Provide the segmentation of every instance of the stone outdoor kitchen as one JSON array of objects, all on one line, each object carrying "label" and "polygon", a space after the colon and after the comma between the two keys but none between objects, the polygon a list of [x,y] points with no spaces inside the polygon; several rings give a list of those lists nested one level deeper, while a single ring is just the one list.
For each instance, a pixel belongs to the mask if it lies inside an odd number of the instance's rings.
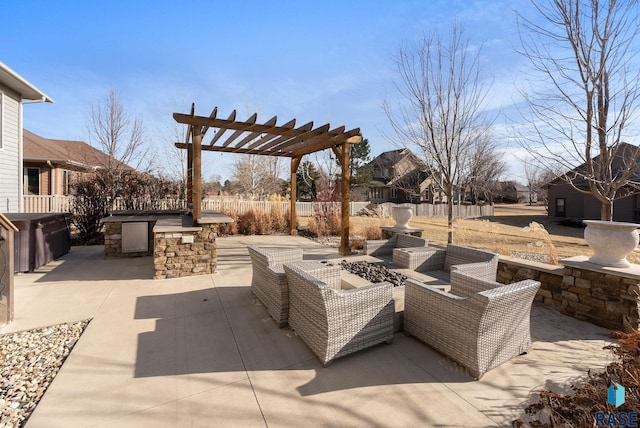
[{"label": "stone outdoor kitchen", "polygon": [[216,238],[219,224],[232,222],[229,217],[217,212],[204,212],[197,226],[193,226],[191,216],[186,212],[154,212],[137,211],[133,212],[118,212],[104,219],[105,229],[105,257],[126,257],[153,256],[154,272],[154,279],[159,279],[211,274],[216,272],[217,264]]}]

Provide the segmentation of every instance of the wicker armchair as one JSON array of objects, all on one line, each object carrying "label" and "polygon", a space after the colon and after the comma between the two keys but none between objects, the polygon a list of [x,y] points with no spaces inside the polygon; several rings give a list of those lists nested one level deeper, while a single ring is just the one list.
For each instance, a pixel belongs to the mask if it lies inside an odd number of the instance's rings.
[{"label": "wicker armchair", "polygon": [[451,293],[410,280],[405,282],[405,299],[404,328],[406,332],[466,367],[472,377],[479,378],[488,371],[519,355],[528,351],[531,345],[530,324],[530,313],[533,300],[540,286],[540,281],[526,280],[507,285],[500,284],[492,281],[484,281],[454,269],[451,273]]},{"label": "wicker armchair", "polygon": [[429,240],[416,236],[401,234],[394,234],[391,238],[380,240],[366,240],[363,247],[365,254],[377,257],[391,257],[395,248],[427,247]]},{"label": "wicker armchair", "polygon": [[247,246],[251,260],[253,272],[252,276],[251,291],[267,309],[269,314],[278,324],[280,328],[286,327],[287,323],[289,308],[289,294],[286,276],[282,266],[285,263],[298,261],[302,261],[303,257],[303,253],[301,249],[266,249],[253,246]]},{"label": "wicker armchair", "polygon": [[[289,325],[316,355],[325,367],[335,359],[383,342],[391,342],[393,338],[393,326],[394,304],[392,297],[392,284],[384,282],[349,290],[341,290],[318,278],[316,272],[310,272],[303,263],[284,264],[289,284],[290,300]],[[339,276],[340,267],[336,265],[325,267],[324,276],[330,278]]]},{"label": "wicker armchair", "polygon": [[393,250],[393,263],[400,268],[410,269],[444,279],[448,278],[452,267],[455,266],[460,270],[478,278],[495,282],[499,258],[497,254],[488,251],[451,244],[447,244],[446,250],[431,247],[421,248],[397,249]]}]

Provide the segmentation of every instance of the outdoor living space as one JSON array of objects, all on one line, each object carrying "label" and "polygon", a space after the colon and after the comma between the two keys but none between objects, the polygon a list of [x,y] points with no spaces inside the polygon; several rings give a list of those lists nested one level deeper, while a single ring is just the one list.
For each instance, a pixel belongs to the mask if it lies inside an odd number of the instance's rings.
[{"label": "outdoor living space", "polygon": [[600,371],[614,356],[602,347],[610,343],[609,330],[562,315],[556,309],[533,303],[531,329],[533,344],[531,350],[486,373],[480,380],[474,380],[462,367],[415,339],[397,331],[391,344],[382,344],[336,360],[326,368],[290,328],[278,328],[265,309],[250,293],[252,269],[247,246],[303,249],[304,260],[358,260],[338,255],[338,250],[299,236],[230,236],[217,239],[217,274],[155,280],[151,257],[129,258],[105,258],[103,246],[73,247],[67,255],[29,274],[21,274],[15,277],[15,320],[0,330],[2,334],[73,321],[92,319],[28,422],[27,427],[97,427],[263,426],[510,426],[512,420],[523,416],[526,405],[537,400],[539,391],[548,388],[566,392],[571,382],[586,378],[588,371]]}]

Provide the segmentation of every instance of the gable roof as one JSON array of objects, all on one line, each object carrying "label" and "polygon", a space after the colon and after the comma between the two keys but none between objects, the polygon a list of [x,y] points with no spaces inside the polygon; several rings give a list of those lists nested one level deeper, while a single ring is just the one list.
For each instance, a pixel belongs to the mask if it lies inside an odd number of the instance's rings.
[{"label": "gable roof", "polygon": [[[639,161],[640,147],[624,142],[618,144],[616,151],[612,155],[612,172],[615,179],[621,172],[624,167],[625,159],[634,156],[636,157],[635,164]],[[548,188],[553,185],[567,183],[566,177],[570,175],[575,175],[575,177],[571,180],[574,186],[581,188],[588,188],[588,182],[586,178],[580,174],[585,171],[586,166],[586,162],[572,169],[540,186],[543,188]],[[635,182],[640,180],[640,172],[631,175],[630,179]],[[593,158],[595,162],[600,156],[599,154]]]},{"label": "gable roof", "polygon": [[49,102],[53,104],[54,100],[48,96],[2,62],[0,62],[0,82],[19,94],[22,99],[33,100],[38,100],[42,102]]},{"label": "gable roof", "polygon": [[103,168],[110,163],[114,162],[113,158],[99,150],[82,141],[61,140],[47,139],[29,131],[24,129],[23,133],[24,161],[39,162],[46,162],[48,161],[74,169],[93,170]]},{"label": "gable roof", "polygon": [[[373,170],[372,185],[390,185],[395,182],[408,178],[406,177],[411,174],[419,173],[418,181],[422,182],[430,177],[432,174],[422,160],[415,156],[411,150],[405,148],[384,152],[377,156],[373,161]],[[406,158],[408,158],[415,168],[411,170],[406,171],[404,176],[390,176],[388,175],[396,165]]]}]

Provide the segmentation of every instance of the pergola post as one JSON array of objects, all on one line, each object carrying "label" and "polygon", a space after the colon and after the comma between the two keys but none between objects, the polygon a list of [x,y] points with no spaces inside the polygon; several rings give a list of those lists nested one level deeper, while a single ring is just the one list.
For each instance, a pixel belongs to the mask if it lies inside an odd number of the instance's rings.
[{"label": "pergola post", "polygon": [[193,223],[195,226],[197,222],[201,217],[202,187],[202,164],[201,160],[202,156],[201,146],[202,140],[202,128],[197,125],[193,127],[192,141],[193,157],[193,181],[192,186],[193,190],[192,201],[192,209]]},{"label": "pergola post", "polygon": [[187,166],[186,175],[187,173],[186,180],[187,180],[186,184],[187,190],[187,207],[191,208],[193,201],[193,144],[188,144],[187,149]]},{"label": "pergola post", "polygon": [[[185,144],[187,144],[187,168],[186,172],[187,200],[187,208],[191,209],[193,201],[193,144],[189,144],[189,139],[192,133],[194,126],[190,125],[187,130]],[[196,104],[192,103],[191,110],[191,116],[193,117],[195,113],[195,105]]]},{"label": "pergola post", "polygon": [[[277,125],[277,116],[262,123],[257,123],[257,112],[244,122],[236,120],[236,110],[232,112],[227,119],[217,118],[217,107],[215,107],[209,117],[195,116],[193,103],[190,114],[173,113],[173,117],[179,123],[190,125],[186,143],[175,143],[176,148],[189,149],[188,162],[188,169],[193,171],[188,174],[188,199],[191,203],[194,223],[200,219],[202,198],[201,155],[202,150],[243,154],[291,157],[291,168],[290,235],[297,235],[296,190],[296,173],[304,155],[331,148],[342,165],[341,191],[342,195],[341,213],[341,245],[339,249],[340,254],[347,255],[351,253],[349,243],[350,167],[350,144],[356,144],[362,141],[359,128],[346,131],[344,125],[333,129],[327,124],[314,128],[312,121],[297,127],[295,118],[281,125]],[[203,137],[209,128],[218,128],[219,130],[207,145],[202,144]],[[233,130],[224,140],[220,140],[226,130]],[[191,144],[187,143],[191,135]]]},{"label": "pergola post", "polygon": [[340,160],[341,166],[341,240],[339,250],[339,254],[343,256],[347,256],[351,254],[351,251],[349,243],[349,235],[350,193],[350,144],[344,142],[341,146]]},{"label": "pergola post", "polygon": [[290,198],[290,235],[297,235],[297,214],[296,210],[297,192],[297,171],[300,165],[301,157],[291,157],[290,181],[291,185]]}]

